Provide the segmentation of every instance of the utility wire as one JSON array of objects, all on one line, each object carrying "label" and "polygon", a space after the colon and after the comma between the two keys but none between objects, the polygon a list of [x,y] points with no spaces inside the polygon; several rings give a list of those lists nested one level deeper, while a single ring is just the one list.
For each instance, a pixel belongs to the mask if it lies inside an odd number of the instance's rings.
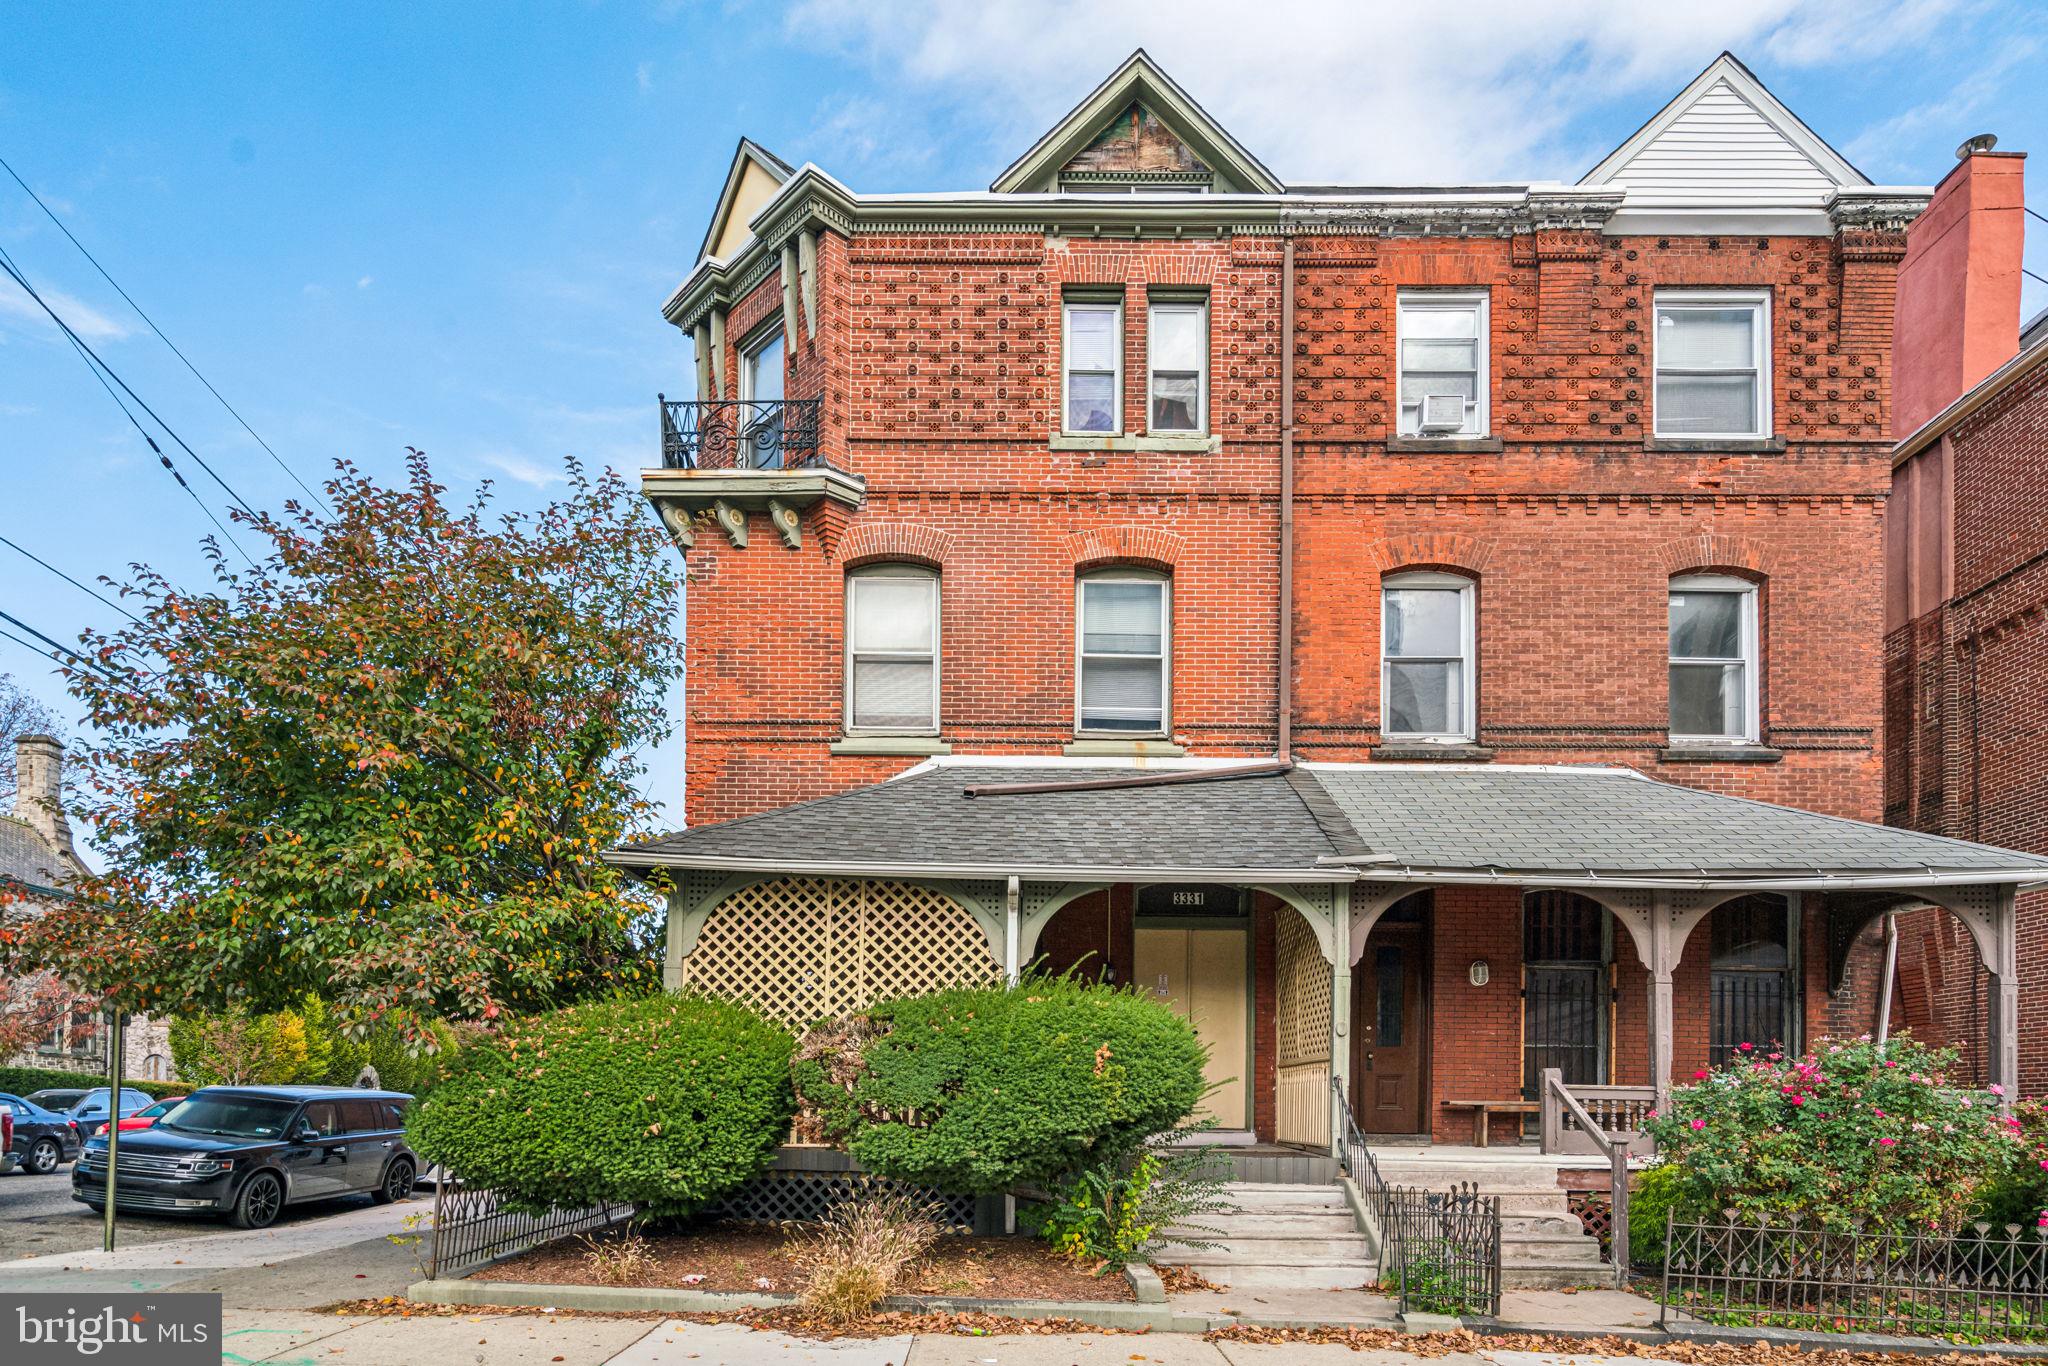
[{"label": "utility wire", "polygon": [[70,647],[64,645],[4,611],[0,611],[0,619],[38,639],[52,649],[102,673],[117,681],[125,681],[120,673]]},{"label": "utility wire", "polygon": [[2030,206],[2023,206],[2025,212],[2047,224],[2048,222],[2048,215],[2044,215]]},{"label": "utility wire", "polygon": [[254,516],[236,493],[114,372],[83,341],[68,324],[33,288],[14,265],[4,250],[0,248],[0,269],[16,282],[60,327],[81,359],[180,486],[185,490],[223,537],[256,570],[255,562],[185,479],[159,445],[133,414],[108,382],[109,377],[155,420],[229,495],[247,515]]},{"label": "utility wire", "polygon": [[226,492],[232,503],[253,520],[258,518],[247,501],[199,456],[124,380],[79,338],[69,325],[33,288],[4,252],[0,250],[0,266],[64,331],[123,391]]},{"label": "utility wire", "polygon": [[123,288],[4,158],[0,158],[0,165],[94,268],[250,436],[310,499],[333,516],[333,510],[251,426]]},{"label": "utility wire", "polygon": [[5,536],[0,536],[0,545],[4,545],[44,568],[137,624],[142,621],[131,612],[87,585],[75,579]]}]

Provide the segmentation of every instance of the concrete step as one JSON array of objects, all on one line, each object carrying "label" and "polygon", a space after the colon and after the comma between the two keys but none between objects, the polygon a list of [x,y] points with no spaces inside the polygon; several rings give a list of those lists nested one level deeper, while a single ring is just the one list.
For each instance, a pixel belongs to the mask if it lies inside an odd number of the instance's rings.
[{"label": "concrete step", "polygon": [[[1356,1231],[1356,1222],[1348,1210],[1330,1211],[1270,1213],[1262,1211],[1254,1215],[1239,1213],[1220,1213],[1197,1218],[1193,1223],[1213,1230],[1226,1231],[1230,1236],[1251,1238],[1348,1236]],[[1215,1233],[1202,1233],[1197,1236],[1213,1238]],[[1169,1233],[1178,1233],[1181,1229],[1170,1229]]]},{"label": "concrete step", "polygon": [[1547,1265],[1528,1264],[1508,1265],[1504,1260],[1502,1276],[1504,1289],[1525,1290],[1557,1289],[1572,1287],[1610,1287],[1612,1272],[1606,1265],[1598,1262],[1587,1264],[1576,1263]]},{"label": "concrete step", "polygon": [[1568,1212],[1550,1213],[1511,1213],[1504,1210],[1502,1216],[1503,1241],[1525,1240],[1547,1237],[1560,1237],[1576,1240],[1586,1237],[1582,1220]]},{"label": "concrete step", "polygon": [[1185,1249],[1190,1259],[1245,1264],[1265,1262],[1296,1263],[1318,1261],[1337,1261],[1354,1265],[1370,1255],[1371,1245],[1365,1237],[1355,1233],[1333,1236],[1251,1236],[1243,1229],[1230,1229],[1224,1236],[1211,1240],[1215,1245],[1208,1248],[1195,1248],[1182,1244],[1171,1244],[1175,1251]]},{"label": "concrete step", "polygon": [[1585,1238],[1578,1240],[1552,1239],[1513,1243],[1503,1242],[1502,1251],[1503,1266],[1537,1266],[1553,1264],[1597,1265],[1601,1263],[1600,1247],[1596,1240]]},{"label": "concrete step", "polygon": [[1289,1288],[1312,1290],[1356,1290],[1378,1280],[1377,1268],[1370,1262],[1345,1265],[1324,1263],[1240,1265],[1207,1265],[1199,1268],[1199,1274],[1214,1284],[1236,1289]]}]

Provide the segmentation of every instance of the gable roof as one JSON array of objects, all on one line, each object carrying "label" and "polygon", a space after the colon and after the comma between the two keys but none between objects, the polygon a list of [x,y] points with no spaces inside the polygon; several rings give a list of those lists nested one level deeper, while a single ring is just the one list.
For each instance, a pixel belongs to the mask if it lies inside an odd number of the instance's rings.
[{"label": "gable roof", "polygon": [[1656,114],[1580,180],[1579,184],[1625,186],[1632,200],[1656,202],[1799,202],[1818,200],[1837,188],[1870,186],[1870,180],[1778,100],[1737,58],[1725,51]]},{"label": "gable roof", "polygon": [[[749,138],[741,137],[739,141],[697,258],[700,262],[713,253],[714,246],[725,236],[736,211],[741,211],[740,227],[766,196],[758,196],[756,176],[765,176],[771,190],[787,181],[795,172],[791,166]],[[743,195],[757,202],[742,204]]]},{"label": "gable roof", "polygon": [[[70,895],[61,889],[73,873],[63,856],[51,848],[37,831],[26,822],[9,815],[0,814],[0,882],[37,895]],[[0,903],[0,911],[6,908],[4,903]]]},{"label": "gable roof", "polygon": [[1123,116],[1134,103],[1147,109],[1215,175],[1217,191],[1282,193],[1282,183],[1140,48],[992,182],[991,190],[999,193],[1056,190],[1059,171],[1103,132],[1106,124]]},{"label": "gable roof", "polygon": [[[1207,782],[968,795],[970,787],[1134,777],[1129,767],[1017,763],[983,757],[934,761],[876,785],[608,851],[617,865],[838,875],[1107,880],[1295,882],[1368,879],[1565,885],[1793,888],[2048,881],[2048,858],[1678,786],[1621,767],[1310,763],[1285,771],[1216,770]],[[1169,761],[1152,768],[1193,774],[1201,769]]]}]

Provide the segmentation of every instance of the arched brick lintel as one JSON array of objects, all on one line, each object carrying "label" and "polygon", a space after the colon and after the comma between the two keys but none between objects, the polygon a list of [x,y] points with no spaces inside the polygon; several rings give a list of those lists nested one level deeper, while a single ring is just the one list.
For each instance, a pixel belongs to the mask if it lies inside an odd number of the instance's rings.
[{"label": "arched brick lintel", "polygon": [[1660,559],[1667,576],[1711,572],[1730,572],[1757,578],[1768,578],[1772,571],[1768,548],[1762,543],[1748,538],[1714,533],[1698,533],[1667,542],[1659,548]]},{"label": "arched brick lintel", "polygon": [[1073,561],[1077,571],[1117,565],[1135,565],[1170,571],[1175,567],[1185,547],[1185,539],[1179,535],[1156,527],[1120,525],[1092,528],[1071,534],[1069,540]]},{"label": "arched brick lintel", "polygon": [[869,564],[893,562],[909,562],[942,569],[954,542],[952,533],[927,525],[902,522],[862,522],[850,527],[838,541],[837,555],[844,568],[851,569]]},{"label": "arched brick lintel", "polygon": [[1491,542],[1455,533],[1427,533],[1383,539],[1371,544],[1366,551],[1381,575],[1415,569],[1438,568],[1462,571],[1476,576],[1484,573],[1492,548]]}]

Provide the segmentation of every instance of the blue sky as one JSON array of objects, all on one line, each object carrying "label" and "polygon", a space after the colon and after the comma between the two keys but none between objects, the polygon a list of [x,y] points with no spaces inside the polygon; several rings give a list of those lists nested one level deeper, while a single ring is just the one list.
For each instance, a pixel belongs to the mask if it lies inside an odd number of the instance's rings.
[{"label": "blue sky", "polygon": [[[340,456],[389,474],[411,443],[460,491],[488,478],[514,506],[544,498],[565,454],[633,469],[654,456],[655,392],[688,393],[689,351],[657,306],[690,266],[737,136],[748,134],[793,163],[814,160],[859,190],[979,188],[1129,52],[1142,44],[1284,179],[1386,182],[1577,177],[1727,46],[1796,111],[1879,182],[1931,184],[1965,135],[1994,130],[2008,149],[2048,149],[2048,105],[2039,88],[2048,12],[2040,3],[1724,1],[1711,6],[1483,0],[1324,5],[1268,0],[1250,29],[1240,0],[1125,3],[900,0],[692,3],[210,5],[11,5],[0,61],[0,151],[276,449],[310,481]],[[11,289],[0,295],[0,519],[22,544],[85,580],[138,560],[195,583],[204,524],[59,336]],[[0,244],[143,397],[248,498],[275,506],[292,486],[12,184],[0,177]],[[55,578],[0,549],[0,608],[64,639],[112,614]],[[74,719],[47,663],[0,640],[0,666]],[[681,748],[656,753],[648,789],[680,819]],[[2027,264],[2048,276],[2048,225],[2034,224]],[[2048,163],[2035,166],[2032,204],[2048,213]],[[2029,282],[2027,313],[2048,306],[2048,287]],[[219,491],[185,470],[218,511]]]}]

